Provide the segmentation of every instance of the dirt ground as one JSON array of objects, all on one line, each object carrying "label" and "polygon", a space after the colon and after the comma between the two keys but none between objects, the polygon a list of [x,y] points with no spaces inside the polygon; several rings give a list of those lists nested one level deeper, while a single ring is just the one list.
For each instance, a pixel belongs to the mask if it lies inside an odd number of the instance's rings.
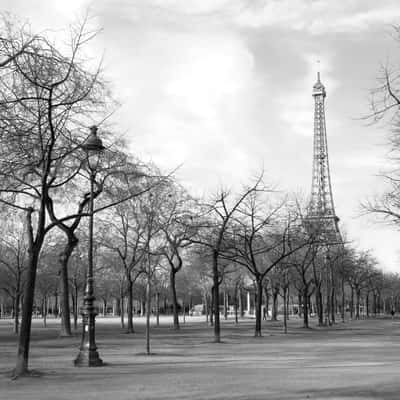
[{"label": "dirt ground", "polygon": [[212,343],[212,330],[199,318],[188,318],[178,333],[170,327],[170,318],[162,321],[161,326],[152,328],[152,356],[145,355],[144,319],[135,319],[135,334],[126,334],[121,330],[117,319],[97,318],[97,343],[99,352],[106,365],[98,368],[75,368],[72,361],[77,354],[80,339],[79,332],[72,338],[58,338],[58,320],[49,320],[48,328],[43,328],[40,320],[34,320],[31,349],[30,368],[36,372],[35,376],[11,380],[8,372],[14,367],[16,348],[16,337],[12,333],[11,320],[0,320],[0,400],[51,400],[66,399],[70,400],[169,399],[281,399],[352,399],[400,399],[400,320],[375,319],[338,323],[328,328],[317,328],[312,321],[312,329],[304,330],[299,319],[290,319],[288,335],[282,334],[282,322],[263,322],[263,338],[253,338],[254,320],[242,320],[237,326],[231,321],[223,321],[222,330],[223,344]]}]

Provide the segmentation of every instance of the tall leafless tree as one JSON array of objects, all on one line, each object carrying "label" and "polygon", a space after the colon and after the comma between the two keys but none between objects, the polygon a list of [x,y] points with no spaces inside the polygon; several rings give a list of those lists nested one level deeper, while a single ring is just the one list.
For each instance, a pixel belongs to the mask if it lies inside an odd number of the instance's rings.
[{"label": "tall leafless tree", "polygon": [[218,344],[221,340],[220,316],[219,307],[219,287],[222,282],[223,276],[221,269],[221,260],[229,258],[228,240],[229,233],[234,217],[242,203],[253,193],[259,190],[262,185],[262,176],[256,179],[254,184],[243,188],[237,196],[233,196],[228,190],[220,189],[218,192],[205,207],[208,219],[202,215],[198,224],[199,231],[198,238],[193,241],[207,247],[212,255],[212,277],[213,281],[212,292],[212,301],[214,313],[214,341]]},{"label": "tall leafless tree", "polygon": [[176,286],[176,276],[178,272],[182,270],[183,262],[183,252],[192,244],[192,240],[198,232],[193,221],[196,214],[196,203],[183,188],[177,185],[171,184],[164,188],[162,193],[163,199],[160,209],[160,227],[164,240],[164,245],[160,246],[161,254],[166,260],[169,268],[169,281],[173,311],[173,319],[174,329],[179,330],[179,317],[178,302]]}]

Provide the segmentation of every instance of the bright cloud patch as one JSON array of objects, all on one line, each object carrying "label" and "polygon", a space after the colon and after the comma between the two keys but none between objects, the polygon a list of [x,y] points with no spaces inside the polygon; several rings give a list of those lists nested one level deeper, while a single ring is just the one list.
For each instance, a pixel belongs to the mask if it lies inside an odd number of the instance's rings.
[{"label": "bright cloud patch", "polygon": [[264,1],[258,0],[245,2],[244,11],[235,16],[235,21],[241,25],[254,28],[258,28],[266,26],[294,30],[306,31],[317,35],[330,32],[358,32],[367,29],[373,24],[394,23],[400,16],[400,8],[397,0],[388,0],[384,2],[378,2],[371,0],[338,1],[324,0],[315,1],[309,0],[274,0]]},{"label": "bright cloud patch", "polygon": [[165,84],[164,89],[168,99],[180,105],[195,115],[216,118],[220,112],[220,107],[227,97],[236,95],[251,83],[253,63],[252,56],[241,42],[231,37],[214,38],[210,37],[195,38],[190,37],[180,43],[181,54],[174,64],[173,72]]}]

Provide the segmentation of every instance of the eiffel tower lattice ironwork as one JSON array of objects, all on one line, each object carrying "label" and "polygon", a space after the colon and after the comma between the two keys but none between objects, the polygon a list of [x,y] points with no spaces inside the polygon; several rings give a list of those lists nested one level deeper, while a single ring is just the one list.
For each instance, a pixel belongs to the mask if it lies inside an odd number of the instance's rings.
[{"label": "eiffel tower lattice ironwork", "polygon": [[317,81],[313,87],[313,94],[315,104],[314,113],[314,133],[313,164],[311,197],[307,212],[306,221],[308,227],[318,234],[320,241],[327,245],[332,245],[342,243],[341,237],[338,225],[339,219],[335,213],[329,167],[328,149],[327,140],[324,103],[326,95],[326,91],[324,86],[320,80],[320,73],[318,72]]}]

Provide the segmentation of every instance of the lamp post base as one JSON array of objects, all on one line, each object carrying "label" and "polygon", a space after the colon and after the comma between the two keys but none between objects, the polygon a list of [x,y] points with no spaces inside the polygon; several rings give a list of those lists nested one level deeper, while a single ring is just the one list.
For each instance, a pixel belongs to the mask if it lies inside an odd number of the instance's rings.
[{"label": "lamp post base", "polygon": [[95,341],[95,318],[97,313],[95,311],[92,303],[93,301],[93,297],[88,297],[85,301],[86,303],[82,315],[82,336],[80,349],[78,354],[73,364],[77,367],[96,367],[104,365],[102,360],[99,355]]},{"label": "lamp post base", "polygon": [[78,355],[74,361],[74,365],[77,367],[96,367],[103,366],[104,364],[97,351],[96,350],[92,351],[83,351],[81,350]]}]

